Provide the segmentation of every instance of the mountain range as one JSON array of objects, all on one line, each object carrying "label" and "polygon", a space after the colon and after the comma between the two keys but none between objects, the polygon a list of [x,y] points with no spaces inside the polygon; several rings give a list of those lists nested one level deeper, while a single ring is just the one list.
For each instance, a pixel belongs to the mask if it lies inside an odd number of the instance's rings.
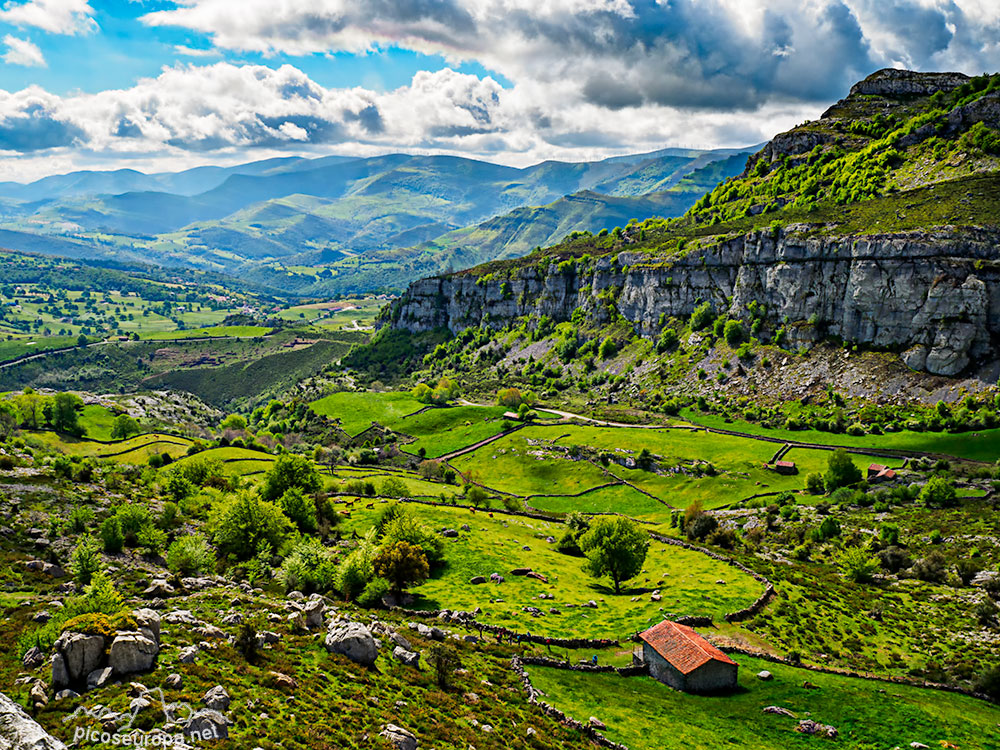
[{"label": "mountain range", "polygon": [[0,183],[0,244],[14,249],[80,258],[98,258],[215,271],[249,279],[270,290],[307,296],[401,288],[418,276],[524,254],[536,246],[552,244],[573,231],[597,231],[636,219],[680,215],[717,182],[740,172],[754,149],[709,151],[666,149],[655,152],[580,163],[547,161],[522,169],[459,157],[392,154],[374,157],[281,158],[228,167],[202,167],[175,173],[146,174],[132,170],[78,172],[41,179],[30,184]]}]

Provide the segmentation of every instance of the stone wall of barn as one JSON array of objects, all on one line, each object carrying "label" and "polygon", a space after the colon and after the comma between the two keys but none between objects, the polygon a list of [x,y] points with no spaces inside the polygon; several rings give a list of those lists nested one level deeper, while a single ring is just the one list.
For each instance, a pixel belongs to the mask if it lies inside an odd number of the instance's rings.
[{"label": "stone wall of barn", "polygon": [[708,693],[728,691],[735,689],[737,685],[738,666],[734,664],[728,664],[714,660],[706,663],[686,676],[686,691],[693,693]]},{"label": "stone wall of barn", "polygon": [[643,658],[651,676],[655,679],[677,690],[686,691],[686,685],[685,676],[665,659],[649,644],[643,642]]}]

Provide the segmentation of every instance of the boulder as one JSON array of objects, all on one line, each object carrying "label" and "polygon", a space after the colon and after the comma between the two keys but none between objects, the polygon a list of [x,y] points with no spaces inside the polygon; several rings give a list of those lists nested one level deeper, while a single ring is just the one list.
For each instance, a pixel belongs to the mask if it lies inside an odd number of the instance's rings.
[{"label": "boulder", "polygon": [[523,568],[515,568],[510,571],[511,575],[520,576],[524,576],[531,572],[531,568],[521,567]]},{"label": "boulder", "polygon": [[181,675],[177,673],[172,673],[165,678],[163,685],[169,689],[181,689],[183,685],[183,679]]},{"label": "boulder", "polygon": [[379,736],[384,738],[398,750],[417,750],[418,746],[418,742],[415,736],[407,730],[392,724],[387,724],[380,733]]},{"label": "boulder", "polygon": [[198,737],[202,740],[223,739],[228,738],[228,720],[219,712],[212,709],[206,708],[200,710],[193,714],[184,726],[183,731],[186,739],[194,740]]},{"label": "boulder", "polygon": [[836,728],[830,725],[825,725],[810,719],[799,720],[799,724],[795,727],[795,731],[805,734],[821,736],[833,739],[838,736],[838,732]]},{"label": "boulder", "polygon": [[100,688],[109,683],[114,675],[114,670],[110,667],[104,667],[92,671],[87,677],[86,683],[88,690]]},{"label": "boulder", "polygon": [[605,724],[594,716],[590,716],[588,721],[588,725],[596,729],[602,730],[607,728]]},{"label": "boulder", "polygon": [[58,688],[66,686],[70,683],[70,679],[65,659],[61,653],[56,652],[53,656],[51,661],[52,675],[51,681],[53,688]]},{"label": "boulder", "polygon": [[225,712],[229,708],[231,701],[230,696],[223,686],[217,685],[204,694],[203,699],[204,704],[210,709],[221,712]]},{"label": "boulder", "polygon": [[324,641],[324,645],[328,652],[342,654],[352,661],[365,666],[370,666],[374,664],[378,655],[378,647],[369,629],[361,623],[340,621],[331,623],[329,630]]},{"label": "boulder", "polygon": [[139,632],[119,632],[112,642],[109,653],[109,664],[116,674],[128,674],[136,672],[146,671],[152,668],[159,650],[157,643]]},{"label": "boulder", "polygon": [[773,674],[766,670],[763,670],[757,673],[757,678],[763,681],[769,681],[773,679]]},{"label": "boulder", "polygon": [[151,583],[142,593],[146,598],[162,598],[172,595],[175,591],[174,587],[168,583],[165,579],[154,579]]},{"label": "boulder", "polygon": [[32,670],[44,664],[45,660],[44,654],[36,645],[27,650],[22,659],[22,664],[24,668]]},{"label": "boulder", "polygon": [[66,750],[66,745],[48,734],[34,720],[30,718],[21,706],[4,694],[0,693],[0,750]]},{"label": "boulder", "polygon": [[297,688],[297,684],[296,680],[288,675],[275,671],[268,671],[268,678],[275,688],[285,691],[293,690]]},{"label": "boulder", "polygon": [[304,607],[305,624],[307,628],[311,630],[321,628],[323,624],[323,620],[325,609],[325,605],[321,599],[315,599],[307,602]]},{"label": "boulder", "polygon": [[453,529],[445,529],[440,532],[443,537],[450,538],[455,538],[459,535],[457,530]]},{"label": "boulder", "polygon": [[178,655],[178,663],[193,664],[200,649],[197,645],[192,645],[181,650]]},{"label": "boulder", "polygon": [[82,682],[92,672],[98,668],[103,658],[105,646],[105,639],[99,635],[90,635],[73,632],[65,632],[55,641],[55,649],[65,658],[65,666],[69,682]]},{"label": "boulder", "polygon": [[393,657],[398,661],[404,665],[419,668],[419,663],[420,655],[418,653],[404,649],[399,646],[396,646],[393,651]]},{"label": "boulder", "polygon": [[484,584],[487,582],[487,578],[478,574],[470,579],[470,584],[477,585]]},{"label": "boulder", "polygon": [[397,646],[408,651],[412,650],[412,647],[409,641],[399,633],[394,631],[389,633],[388,638]]}]

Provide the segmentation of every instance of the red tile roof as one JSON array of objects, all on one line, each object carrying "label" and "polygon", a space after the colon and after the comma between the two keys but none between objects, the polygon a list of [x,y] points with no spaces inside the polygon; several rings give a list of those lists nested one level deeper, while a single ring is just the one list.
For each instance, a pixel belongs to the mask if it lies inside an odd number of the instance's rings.
[{"label": "red tile roof", "polygon": [[712,645],[691,628],[671,621],[664,621],[639,634],[639,638],[650,645],[660,655],[683,674],[689,674],[710,661],[717,661],[728,664],[736,664],[728,656]]},{"label": "red tile roof", "polygon": [[794,462],[784,460],[780,460],[775,463],[776,466],[785,467],[791,468],[795,466]]},{"label": "red tile roof", "polygon": [[878,473],[884,471],[887,467],[883,465],[874,463],[868,467],[868,471]]}]

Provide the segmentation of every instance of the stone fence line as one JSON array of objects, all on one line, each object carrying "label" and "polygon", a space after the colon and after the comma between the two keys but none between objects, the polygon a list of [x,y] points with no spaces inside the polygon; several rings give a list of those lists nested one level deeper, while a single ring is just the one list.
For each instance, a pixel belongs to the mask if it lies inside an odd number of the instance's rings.
[{"label": "stone fence line", "polygon": [[533,685],[528,674],[523,666],[522,660],[515,656],[511,659],[510,666],[512,670],[520,679],[529,703],[537,706],[547,715],[572,729],[579,731],[589,738],[595,745],[613,750],[630,750],[627,746],[610,740],[602,734],[592,725],[583,723],[570,717],[560,710],[539,699],[540,693]]}]

